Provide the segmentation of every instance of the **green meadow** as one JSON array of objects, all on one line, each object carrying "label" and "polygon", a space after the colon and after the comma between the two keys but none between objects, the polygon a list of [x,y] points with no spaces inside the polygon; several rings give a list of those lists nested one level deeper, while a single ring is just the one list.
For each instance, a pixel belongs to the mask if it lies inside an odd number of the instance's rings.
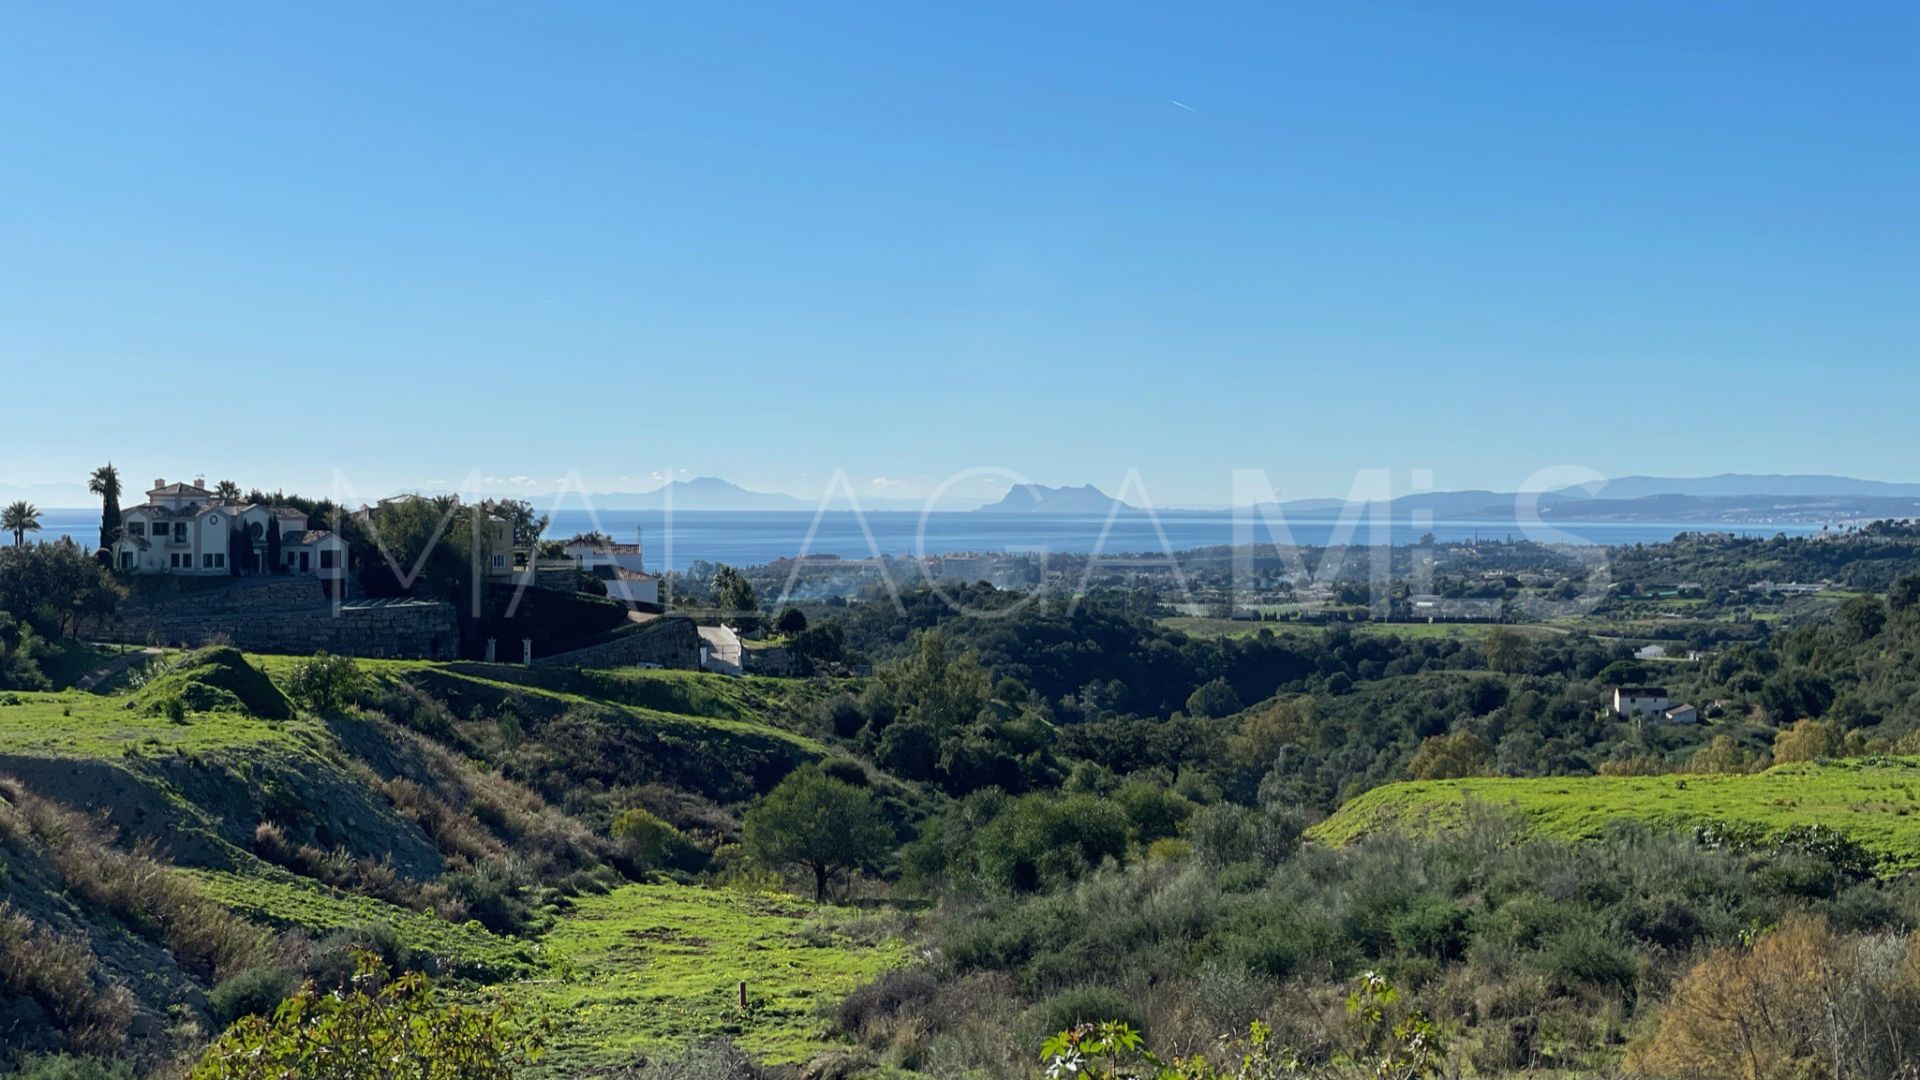
[{"label": "green meadow", "polygon": [[[579,1076],[589,1069],[631,1061],[638,1052],[672,1048],[690,1040],[727,1036],[753,1055],[774,1062],[793,1062],[832,1045],[820,1010],[907,957],[906,945],[883,930],[864,931],[869,918],[848,910],[821,907],[787,896],[667,884],[637,884],[577,900],[573,911],[539,941],[541,971],[506,988],[508,997],[553,1019],[557,1028],[537,1075],[555,1078]],[[747,1009],[739,1008],[738,985],[747,983]]]},{"label": "green meadow", "polygon": [[1870,852],[1884,875],[1920,869],[1920,758],[1878,757],[1781,765],[1750,775],[1687,775],[1518,779],[1496,778],[1403,782],[1372,789],[1347,803],[1308,834],[1322,842],[1343,846],[1371,833],[1395,830],[1417,832],[1445,828],[1461,822],[1470,803],[1514,810],[1547,835],[1568,839],[1597,838],[1616,821],[1632,821],[1665,828],[1685,828],[1713,823],[1745,825],[1773,833],[1814,825],[1832,828]]}]

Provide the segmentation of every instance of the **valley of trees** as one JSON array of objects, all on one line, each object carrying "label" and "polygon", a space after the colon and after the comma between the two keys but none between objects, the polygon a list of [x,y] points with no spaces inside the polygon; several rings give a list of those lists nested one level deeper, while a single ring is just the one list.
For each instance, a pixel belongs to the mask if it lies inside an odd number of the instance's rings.
[{"label": "valley of trees", "polygon": [[[1920,566],[1912,533],[1893,525],[1833,540],[1679,541],[1618,551],[1616,598],[1577,623],[1511,623],[1443,633],[1260,624],[1209,637],[1180,631],[1152,591],[1131,587],[1033,603],[979,584],[958,595],[972,616],[927,590],[764,611],[764,629],[816,661],[820,675],[787,680],[245,655],[219,648],[162,656],[87,694],[71,689],[85,620],[117,602],[116,584],[77,548],[47,543],[0,552],[0,836],[0,1019],[10,1065],[24,1077],[205,1076],[330,1075],[1007,1077],[1070,1069],[1098,1077],[1410,1076],[1881,1077],[1897,1075],[1920,1046],[1920,892],[1839,823],[1812,829],[1621,821],[1577,839],[1548,835],[1510,808],[1477,804],[1444,829],[1416,821],[1335,844],[1313,827],[1356,796],[1399,781],[1734,776],[1804,761],[1897,761],[1920,752]],[[730,953],[717,928],[636,930],[631,947],[705,950],[713,965],[691,997],[716,1013],[638,1049],[580,1034],[592,1016],[575,999],[614,974],[554,958],[605,897],[658,905],[771,890],[807,905],[808,964],[854,964],[832,994],[778,1009],[730,977],[762,943]],[[1718,600],[1694,625],[1700,658],[1640,659],[1642,602],[1684,584]],[[300,1072],[318,1046],[346,1039],[466,1071]],[[1612,688],[1654,683],[1700,708],[1702,723],[1678,726],[1611,715]],[[1817,602],[1779,610],[1747,597],[1756,581],[1813,578],[1833,583]],[[760,609],[749,574],[712,574],[717,603]],[[1880,794],[1862,813],[1902,819],[1920,785]]]}]

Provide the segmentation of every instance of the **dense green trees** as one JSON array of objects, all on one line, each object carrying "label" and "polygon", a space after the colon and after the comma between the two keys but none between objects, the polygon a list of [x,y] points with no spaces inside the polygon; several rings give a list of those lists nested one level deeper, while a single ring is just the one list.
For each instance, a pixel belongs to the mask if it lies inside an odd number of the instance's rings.
[{"label": "dense green trees", "polygon": [[88,620],[113,613],[125,593],[93,557],[68,538],[61,541],[7,549],[0,553],[0,611],[8,612],[46,637],[70,636]]}]

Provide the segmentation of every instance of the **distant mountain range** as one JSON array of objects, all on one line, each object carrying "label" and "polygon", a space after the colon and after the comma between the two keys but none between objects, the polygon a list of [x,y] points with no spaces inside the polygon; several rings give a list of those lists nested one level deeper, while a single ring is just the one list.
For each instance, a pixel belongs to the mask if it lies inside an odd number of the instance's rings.
[{"label": "distant mountain range", "polygon": [[1107,495],[1091,484],[1074,487],[1051,487],[1033,484],[1014,485],[998,502],[977,508],[977,512],[1039,514],[1109,514],[1117,508],[1124,512],[1138,509]]},{"label": "distant mountain range", "polygon": [[[1698,478],[1626,477],[1529,496],[1488,490],[1432,492],[1401,496],[1387,503],[1387,512],[1399,518],[1425,512],[1438,520],[1511,522],[1524,497],[1546,521],[1656,521],[1709,524],[1719,523],[1812,522],[1883,517],[1920,517],[1920,483],[1896,483],[1827,475],[1724,474]],[[613,510],[750,511],[814,512],[822,502],[781,492],[754,491],[716,477],[701,477],[673,482],[651,491],[598,493],[590,497],[596,509]],[[953,499],[939,508],[995,514],[1097,514],[1146,512],[1109,495],[1093,485],[1063,486],[1016,485],[997,501],[980,507]],[[0,503],[24,498],[44,509],[90,507],[98,504],[81,484],[15,485],[0,483]],[[1268,508],[1305,519],[1351,513],[1358,507],[1338,498],[1290,500]],[[858,505],[866,511],[921,512],[925,504],[919,499],[859,496]],[[849,510],[853,502],[842,492],[827,502],[828,509]],[[1167,516],[1221,511],[1160,511]]]},{"label": "distant mountain range", "polygon": [[[1534,494],[1481,490],[1423,493],[1398,497],[1387,504],[1392,515],[1402,517],[1425,512],[1438,519],[1512,521],[1521,506],[1532,505],[1545,521],[1658,521],[1709,524],[1812,522],[1846,519],[1920,516],[1920,484],[1893,483],[1823,475],[1724,474],[1705,478],[1628,477]],[[1309,517],[1351,512],[1354,506],[1342,500],[1310,499],[1278,504],[1285,514]]]},{"label": "distant mountain range", "polygon": [[[816,511],[821,505],[820,497],[804,498],[785,493],[754,491],[716,477],[699,477],[686,480],[677,480],[648,492],[597,493],[589,496],[595,508],[605,510],[663,510],[669,503],[677,511],[749,511],[753,512]],[[924,500],[860,495],[857,503],[863,511],[918,512],[924,509]],[[826,504],[829,509],[850,510],[855,502],[843,491],[835,491]],[[964,505],[947,508],[970,509],[970,505]]]}]

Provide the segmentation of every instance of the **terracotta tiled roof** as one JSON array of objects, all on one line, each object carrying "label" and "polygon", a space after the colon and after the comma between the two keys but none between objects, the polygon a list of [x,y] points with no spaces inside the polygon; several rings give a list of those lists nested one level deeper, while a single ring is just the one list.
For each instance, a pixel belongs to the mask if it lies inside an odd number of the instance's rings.
[{"label": "terracotta tiled roof", "polygon": [[147,492],[150,496],[159,495],[211,497],[212,493],[208,489],[188,483],[180,483],[176,482],[151,489]]}]

